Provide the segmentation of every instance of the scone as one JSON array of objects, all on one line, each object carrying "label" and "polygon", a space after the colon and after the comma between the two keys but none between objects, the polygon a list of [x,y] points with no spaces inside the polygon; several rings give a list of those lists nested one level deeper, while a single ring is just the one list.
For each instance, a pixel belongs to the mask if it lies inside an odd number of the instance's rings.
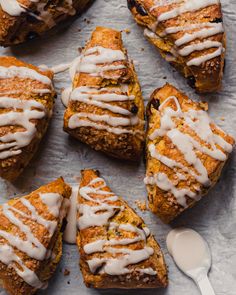
[{"label": "scone", "polygon": [[55,26],[60,22],[64,21],[68,18],[83,10],[89,2],[91,0],[57,0],[53,1],[31,0],[8,0],[4,1],[0,1],[0,46],[10,46],[18,44],[28,40],[34,39]]},{"label": "scone", "polygon": [[99,172],[92,170],[83,170],[79,191],[78,202],[78,225],[79,231],[77,239],[80,255],[80,265],[86,286],[96,288],[149,288],[166,287],[168,282],[166,265],[160,248],[141,218],[134,212],[122,198],[118,197],[112,192],[103,179],[99,177]]},{"label": "scone", "polygon": [[34,294],[38,289],[45,288],[49,279],[51,278],[59,262],[62,255],[62,235],[61,230],[62,226],[62,222],[67,212],[69,201],[68,199],[71,193],[71,188],[64,182],[62,178],[41,187],[37,190],[26,196],[14,199],[0,206],[0,277],[1,283],[9,295],[29,295]]},{"label": "scone", "polygon": [[168,223],[189,207],[191,207],[218,181],[223,167],[231,151],[235,140],[212,122],[207,113],[207,104],[194,102],[174,87],[167,83],[163,88],[155,90],[151,97],[147,111],[148,119],[147,145],[146,149],[147,162],[145,182],[147,186],[150,209],[159,216],[164,222]]},{"label": "scone", "polygon": [[145,28],[144,33],[148,40],[156,46],[163,58],[167,60],[172,65],[188,80],[189,84],[199,92],[212,92],[220,89],[224,66],[225,48],[225,39],[220,0],[195,1],[191,0],[170,1],[152,0],[128,0],[128,5],[137,23]]},{"label": "scone", "polygon": [[72,66],[71,71],[73,78],[73,88],[68,98],[69,100],[66,112],[64,118],[64,130],[74,137],[95,149],[117,158],[136,161],[139,159],[142,151],[144,138],[144,107],[139,83],[134,68],[133,63],[127,58],[127,53],[122,44],[121,33],[109,28],[97,27],[93,33],[91,39],[87,44],[80,57],[76,59]]},{"label": "scone", "polygon": [[50,71],[43,71],[36,67],[18,60],[12,57],[0,57],[0,177],[4,178],[11,181],[15,180],[29,162],[35,153],[39,143],[47,128],[52,112],[54,101],[55,92],[52,83],[53,73]]}]

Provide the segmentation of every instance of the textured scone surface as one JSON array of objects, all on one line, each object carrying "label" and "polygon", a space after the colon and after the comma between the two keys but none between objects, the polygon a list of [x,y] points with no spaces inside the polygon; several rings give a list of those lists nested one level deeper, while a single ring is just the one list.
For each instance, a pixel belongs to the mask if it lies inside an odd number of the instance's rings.
[{"label": "textured scone surface", "polygon": [[146,176],[145,181],[147,186],[149,202],[151,210],[157,214],[164,222],[170,222],[184,210],[194,205],[217,181],[234,143],[234,139],[214,124],[207,114],[207,104],[194,102],[174,87],[172,85],[166,84],[163,88],[155,90],[152,96],[148,108],[148,122],[147,145],[146,149],[147,159]]},{"label": "textured scone surface", "polygon": [[18,60],[12,57],[0,57],[0,72],[1,76],[0,85],[0,118],[1,122],[0,127],[0,176],[11,181],[16,179],[34,155],[38,147],[39,143],[47,128],[52,112],[54,102],[55,92],[52,83],[53,73],[50,71],[42,71],[36,67]]},{"label": "textured scone surface", "polygon": [[15,295],[18,294],[34,294],[38,288],[43,288],[54,272],[60,260],[62,253],[62,236],[61,229],[63,218],[65,217],[68,207],[68,199],[71,193],[71,188],[64,182],[62,178],[43,186],[26,196],[11,200],[6,204],[0,205],[0,248],[1,252],[0,263],[0,278],[3,286],[9,294]]},{"label": "textured scone surface", "polygon": [[[147,288],[166,287],[168,282],[167,275],[167,271],[162,252],[158,244],[150,233],[143,221],[128,205],[123,199],[114,195],[103,179],[99,177],[99,172],[92,170],[83,170],[79,192],[78,201],[79,205],[78,216],[78,221],[79,231],[77,241],[80,253],[80,265],[85,283],[88,287],[101,288]],[[94,216],[88,213],[93,211]]]},{"label": "textured scone surface", "polygon": [[109,28],[99,27],[96,28],[82,53],[81,59],[73,80],[73,89],[64,118],[64,130],[79,140],[88,144],[96,150],[102,151],[117,158],[132,160],[137,161],[140,157],[142,151],[144,136],[144,107],[139,83],[132,62],[128,60],[127,53],[123,46],[120,32]]},{"label": "textured scone surface", "polygon": [[52,2],[50,1],[12,0],[15,9],[11,10],[11,3],[0,6],[0,44],[3,46],[11,46],[33,39],[41,35],[57,25],[59,23],[73,16],[77,13],[82,12],[91,1],[89,0],[74,0],[70,1],[64,0],[63,1],[57,0]]},{"label": "textured scone surface", "polygon": [[225,36],[220,2],[216,1],[203,1],[198,3],[190,0],[184,1],[169,2],[165,3],[151,0],[128,0],[128,5],[137,23],[146,28],[144,33],[148,40],[156,46],[162,56],[183,74],[193,88],[200,92],[212,92],[220,89],[223,74],[225,50]]}]

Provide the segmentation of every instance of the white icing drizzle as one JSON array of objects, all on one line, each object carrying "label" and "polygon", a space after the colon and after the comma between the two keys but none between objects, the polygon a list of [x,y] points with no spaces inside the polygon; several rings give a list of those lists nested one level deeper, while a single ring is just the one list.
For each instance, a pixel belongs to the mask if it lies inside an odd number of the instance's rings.
[{"label": "white icing drizzle", "polygon": [[[102,190],[106,185],[105,181],[101,178],[96,178],[90,182],[87,186],[80,188],[79,193],[81,197],[88,201],[95,203],[95,205],[79,204],[79,212],[81,215],[78,220],[78,226],[80,230],[90,227],[99,226],[104,226],[109,225],[108,230],[123,232],[122,231],[134,233],[136,235],[132,238],[110,239],[103,239],[94,241],[84,245],[84,250],[86,254],[91,254],[99,252],[106,252],[112,254],[119,254],[118,258],[108,257],[94,258],[87,260],[87,262],[91,272],[94,273],[99,269],[99,273],[106,273],[110,275],[122,275],[130,273],[135,270],[127,267],[130,265],[136,264],[149,258],[155,252],[152,248],[145,245],[141,250],[134,250],[122,247],[117,248],[116,246],[126,246],[140,241],[144,241],[146,245],[146,239],[150,233],[147,228],[139,228],[131,224],[118,224],[113,222],[109,223],[109,219],[114,215],[117,210],[122,210],[122,206],[113,205],[111,201],[117,201],[119,198],[112,193]],[[157,273],[151,268],[147,269],[134,269],[142,274],[154,275]],[[106,198],[94,198],[89,195],[92,194],[97,194]],[[92,185],[97,183],[101,183],[98,187],[94,188]]]},{"label": "white icing drizzle", "polygon": [[193,199],[199,200],[200,198],[196,193],[191,191],[191,190],[184,188],[186,189],[178,189],[175,184],[171,181],[165,173],[158,173],[151,177],[147,177],[144,179],[144,183],[147,185],[154,185],[158,186],[162,190],[171,192],[175,197],[177,201],[181,206],[186,207],[187,207],[186,199],[186,195],[187,196]]},{"label": "white icing drizzle", "polygon": [[[168,167],[172,169],[180,168],[180,174],[175,173],[175,182],[171,181],[166,174],[161,173],[151,176],[147,175],[145,179],[145,184],[156,185],[164,191],[170,191],[176,198],[180,205],[186,206],[185,196],[198,200],[200,196],[187,189],[178,189],[177,185],[183,178],[183,172],[187,173],[194,177],[197,181],[205,186],[209,186],[210,182],[207,171],[204,165],[198,157],[197,150],[219,161],[225,161],[227,157],[226,153],[230,153],[232,150],[232,146],[220,136],[213,133],[211,125],[213,123],[206,112],[202,110],[193,110],[191,109],[185,112],[182,111],[179,103],[176,97],[171,96],[161,104],[159,108],[160,116],[161,114],[160,128],[156,130],[149,136],[151,140],[155,140],[159,136],[167,136],[183,155],[185,160],[189,166],[186,166],[175,160],[160,154],[156,149],[155,145],[152,142],[148,147],[151,157],[155,158]],[[188,134],[182,132],[181,130],[177,129],[176,120],[179,120],[183,121],[183,125],[192,130],[201,140],[205,142],[204,146],[198,141]],[[171,100],[175,101],[176,110],[170,107],[163,107]],[[218,148],[217,145],[221,147],[223,151]]]},{"label": "white icing drizzle", "polygon": [[158,17],[158,21],[160,22],[168,20],[176,17],[184,13],[189,12],[193,12],[207,7],[213,5],[217,5],[219,4],[219,0],[187,0],[183,1],[180,2],[182,2],[179,6],[172,9],[170,11],[164,12]]},{"label": "white icing drizzle", "polygon": [[37,131],[35,125],[31,120],[40,119],[44,118],[46,116],[47,112],[44,105],[34,100],[20,100],[16,98],[6,97],[0,97],[0,108],[13,108],[9,112],[1,113],[0,116],[0,126],[4,126],[9,125],[19,126],[23,127],[26,131],[18,131],[14,133],[9,133],[5,135],[0,136],[0,159],[5,159],[19,154],[23,151],[21,149],[26,146],[31,142],[35,135]]},{"label": "white icing drizzle", "polygon": [[0,0],[0,5],[3,11],[4,11],[10,15],[13,16],[18,16],[23,12],[26,10],[19,4],[17,0]]},{"label": "white icing drizzle", "polygon": [[[78,220],[78,226],[80,230],[93,226],[102,226],[108,224],[109,218],[113,216],[117,210],[121,210],[120,206],[108,204],[108,202],[114,202],[118,200],[118,197],[111,192],[109,192],[102,190],[106,185],[102,178],[97,178],[92,181],[86,186],[79,189],[79,193],[81,197],[88,201],[91,201],[97,204],[93,206],[90,206],[85,204],[81,204],[78,206],[79,210],[78,210],[81,215]],[[103,199],[94,199],[89,195],[95,193],[106,197]],[[95,188],[90,186],[97,182],[102,182],[101,185]],[[102,211],[99,215],[96,213]]]},{"label": "white icing drizzle", "polygon": [[17,78],[28,79],[36,80],[44,84],[51,85],[52,83],[51,79],[50,79],[46,76],[42,74],[41,74],[34,70],[26,67],[20,67],[14,66],[6,67],[0,66],[0,79],[5,79],[19,77]]},{"label": "white icing drizzle", "polygon": [[[30,258],[42,261],[42,260],[50,258],[52,253],[51,250],[46,249],[44,245],[35,237],[29,225],[25,224],[22,219],[26,218],[44,226],[48,231],[50,237],[52,237],[57,227],[57,222],[43,218],[37,211],[37,210],[30,202],[27,198],[23,197],[19,199],[19,200],[30,213],[26,213],[7,204],[2,204],[2,214],[13,224],[20,229],[21,232],[25,234],[26,239],[24,240],[17,235],[11,233],[4,230],[0,230],[0,237],[5,239],[9,244],[0,244],[0,261],[8,266],[13,268],[20,277],[28,284],[36,288],[43,288],[46,283],[41,282],[35,273],[26,266],[21,258],[14,253],[14,248],[16,248],[30,257]],[[53,212],[57,214],[62,203],[63,198],[58,193],[52,193],[39,194],[41,200],[52,199],[47,201],[50,209],[54,208]],[[59,206],[58,210],[54,209]],[[54,216],[58,218],[58,215]],[[22,218],[17,217],[18,215]]]},{"label": "white icing drizzle", "polygon": [[86,73],[87,73],[93,76],[101,76],[103,77],[108,76],[104,74],[104,72],[117,70],[125,68],[125,65],[113,65],[114,62],[122,61],[126,60],[126,57],[124,53],[120,50],[113,50],[109,48],[105,48],[100,46],[96,46],[88,49],[84,52],[80,59],[79,66],[78,64],[77,72]]},{"label": "white icing drizzle", "polygon": [[[83,112],[77,113],[71,116],[68,123],[70,129],[74,129],[80,127],[92,127],[101,130],[105,130],[112,133],[117,134],[127,133],[130,134],[143,133],[139,131],[136,132],[131,129],[121,128],[122,126],[126,126],[130,127],[139,124],[144,124],[137,115],[133,115],[130,111],[125,108],[108,103],[111,102],[121,101],[121,102],[134,100],[134,96],[129,96],[123,92],[129,85],[122,85],[121,87],[111,88],[102,88],[100,89],[92,87],[86,87],[84,86],[76,88],[71,92],[69,100],[73,101],[78,101],[86,104],[93,105],[100,108],[111,111],[113,113],[123,115],[121,116],[114,116],[106,114],[102,115],[99,115],[95,113],[87,113]],[[63,101],[67,101],[69,99],[66,98],[67,92],[65,92],[63,96]],[[121,126],[120,129],[116,127]]]},{"label": "white icing drizzle", "polygon": [[19,154],[22,152],[22,148],[29,145],[37,132],[35,124],[31,120],[38,120],[51,115],[47,110],[43,104],[34,100],[21,99],[17,98],[9,97],[6,95],[19,95],[29,93],[35,93],[42,95],[52,92],[52,81],[46,76],[36,71],[36,70],[25,67],[20,67],[14,66],[6,67],[0,66],[0,79],[29,79],[38,81],[49,86],[49,89],[44,88],[40,89],[33,89],[29,91],[20,90],[4,91],[0,94],[0,109],[11,109],[7,112],[0,113],[0,127],[13,125],[14,126],[18,126],[25,129],[12,133],[10,132],[0,137],[0,159],[5,159]]},{"label": "white icing drizzle", "polygon": [[[192,30],[195,30],[190,33],[186,33],[181,37],[175,41],[175,45],[177,48],[177,53],[181,56],[187,56],[196,51],[200,51],[212,48],[217,48],[215,51],[205,55],[196,58],[190,59],[187,63],[188,66],[198,66],[218,56],[220,56],[225,49],[223,47],[221,42],[212,41],[203,39],[225,32],[222,23],[211,23],[207,22],[205,23],[193,24],[189,24],[185,26],[181,26],[171,27],[165,29],[161,36]],[[205,8],[211,5],[217,4],[220,2],[217,0],[201,0],[197,1],[193,0],[188,0],[184,1],[164,1],[152,7],[150,11],[158,7],[176,3],[182,2],[179,6],[175,8],[161,14],[158,18],[158,22],[159,22],[174,18],[186,12],[190,12]],[[155,32],[150,32],[147,28],[144,33],[147,37],[155,39],[156,23],[151,29]],[[179,49],[179,47],[188,44],[188,43],[200,39],[200,42],[185,46]]]},{"label": "white icing drizzle", "polygon": [[[19,16],[23,13],[27,13],[39,20],[45,22],[50,29],[52,27],[56,24],[54,20],[53,16],[50,12],[49,9],[46,9],[47,2],[43,3],[40,2],[42,1],[36,0],[30,0],[30,2],[35,3],[36,7],[37,14],[29,11],[27,9],[24,5],[20,3],[16,0],[0,0],[0,6],[4,12],[11,16],[15,16],[15,17]],[[62,4],[66,4],[66,7],[58,5],[53,8],[57,10],[57,11],[61,11],[66,14],[73,15],[77,12],[76,11],[73,7],[73,1],[71,0],[67,0],[62,2],[64,3]]]},{"label": "white icing drizzle", "polygon": [[65,229],[63,237],[64,241],[70,244],[76,244],[76,240],[77,228],[76,224],[77,222],[77,203],[78,195],[79,185],[76,185],[72,187],[72,193],[70,199],[70,206],[69,211],[67,215],[67,222],[66,229]]}]

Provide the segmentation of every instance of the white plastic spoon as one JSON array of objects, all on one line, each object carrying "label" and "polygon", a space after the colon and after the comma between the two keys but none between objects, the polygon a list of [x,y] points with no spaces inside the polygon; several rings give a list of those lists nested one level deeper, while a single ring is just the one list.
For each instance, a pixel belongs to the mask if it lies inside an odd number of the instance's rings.
[{"label": "white plastic spoon", "polygon": [[206,241],[195,231],[191,229],[185,228],[173,229],[168,235],[166,242],[169,253],[170,253],[179,269],[193,280],[199,288],[202,294],[203,295],[215,295],[215,293],[208,278],[208,273],[211,267],[211,255],[210,250]]}]

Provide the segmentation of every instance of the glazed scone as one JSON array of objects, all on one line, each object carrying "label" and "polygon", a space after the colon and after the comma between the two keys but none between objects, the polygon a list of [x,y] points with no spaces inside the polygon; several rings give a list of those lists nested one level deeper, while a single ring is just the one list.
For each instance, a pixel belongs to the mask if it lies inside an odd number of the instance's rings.
[{"label": "glazed scone", "polygon": [[93,33],[91,39],[87,44],[80,57],[76,59],[72,67],[71,72],[73,72],[73,85],[64,119],[64,130],[74,137],[96,149],[117,158],[131,160],[135,161],[139,160],[143,148],[144,134],[144,106],[139,83],[132,62],[128,60],[127,53],[122,44],[121,33],[109,28],[97,27]]},{"label": "glazed scone", "polygon": [[71,189],[61,177],[55,181],[41,187],[37,190],[26,196],[13,199],[6,203],[0,206],[0,279],[2,285],[10,295],[29,295],[34,294],[38,289],[45,288],[49,279],[51,278],[62,256],[62,235],[61,231],[63,219],[65,218],[69,206],[69,198],[71,193]]},{"label": "glazed scone", "polygon": [[162,88],[155,90],[151,97],[147,111],[148,121],[148,126],[146,152],[147,160],[146,175],[145,182],[147,187],[149,203],[151,210],[159,216],[164,222],[168,223],[189,207],[191,207],[218,181],[223,167],[234,145],[234,139],[214,124],[207,114],[207,104],[203,103],[198,103],[191,100],[184,94],[171,85],[167,84]]},{"label": "glazed scone", "polygon": [[167,60],[172,65],[188,80],[189,84],[199,92],[212,92],[221,89],[221,82],[223,74],[226,41],[223,24],[220,0],[208,0],[204,1],[186,0],[175,1],[147,0],[128,0],[128,5],[137,23],[144,27],[144,34],[150,42],[156,46],[163,58]]},{"label": "glazed scone", "polygon": [[53,1],[29,0],[9,0],[5,1],[0,1],[0,46],[10,46],[18,44],[28,40],[34,39],[55,26],[60,22],[64,21],[68,18],[82,11],[88,4],[91,0],[57,0]]},{"label": "glazed scone", "polygon": [[29,162],[35,153],[42,137],[46,131],[52,112],[54,101],[55,92],[52,83],[53,73],[50,71],[43,71],[36,67],[18,60],[12,57],[0,57],[0,146],[0,177],[12,181],[16,179]]},{"label": "glazed scone", "polygon": [[79,230],[77,239],[80,255],[80,267],[87,287],[100,288],[149,288],[166,287],[168,283],[167,271],[163,255],[159,246],[142,220],[128,205],[122,198],[116,196],[105,183],[104,179],[99,177],[99,172],[94,170],[83,170],[79,191],[78,200],[78,226]]}]

